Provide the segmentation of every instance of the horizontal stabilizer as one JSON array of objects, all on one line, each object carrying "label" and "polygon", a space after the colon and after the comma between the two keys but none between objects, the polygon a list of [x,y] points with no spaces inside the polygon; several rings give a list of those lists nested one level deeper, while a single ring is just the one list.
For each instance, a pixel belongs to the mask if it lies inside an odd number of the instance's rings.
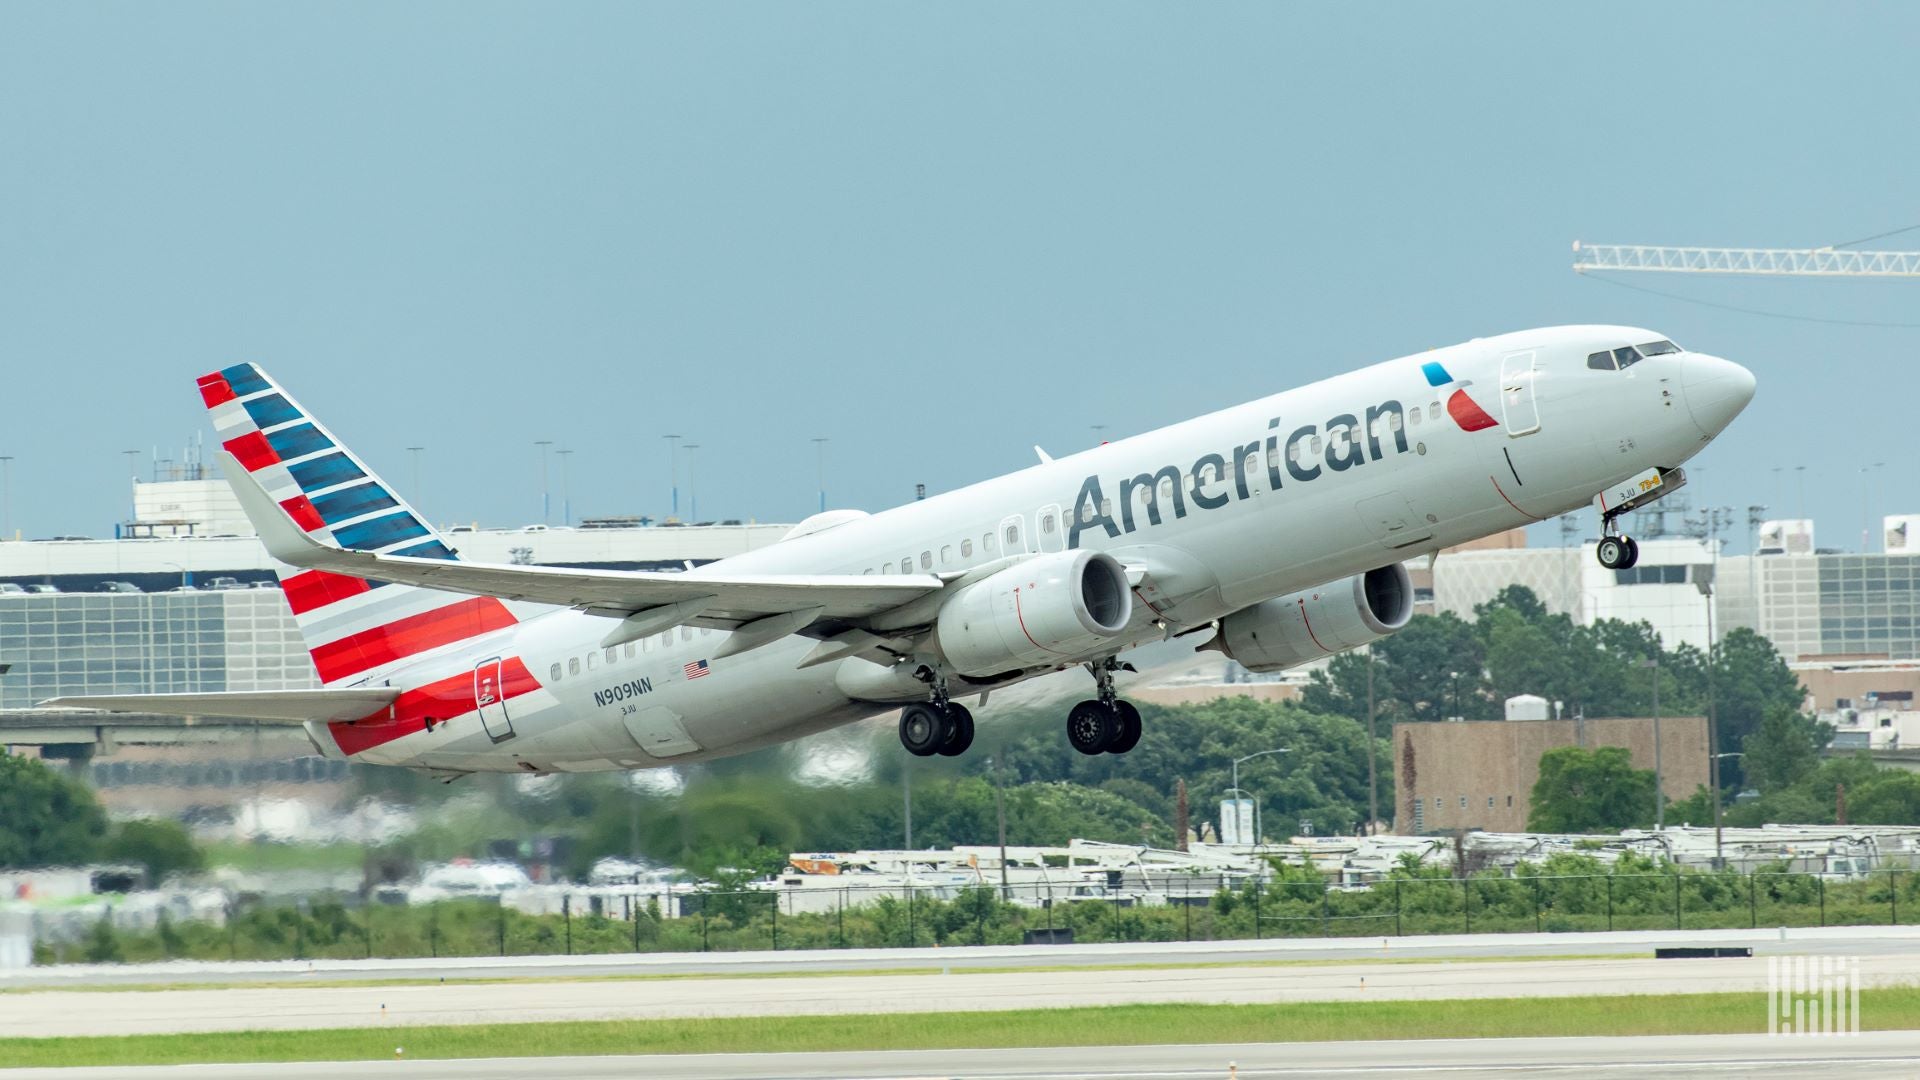
[{"label": "horizontal stabilizer", "polygon": [[210,717],[252,720],[275,724],[296,724],[308,721],[335,721],[360,719],[387,707],[400,695],[400,689],[391,687],[344,688],[58,697],[41,703],[41,707],[83,709],[189,717]]}]

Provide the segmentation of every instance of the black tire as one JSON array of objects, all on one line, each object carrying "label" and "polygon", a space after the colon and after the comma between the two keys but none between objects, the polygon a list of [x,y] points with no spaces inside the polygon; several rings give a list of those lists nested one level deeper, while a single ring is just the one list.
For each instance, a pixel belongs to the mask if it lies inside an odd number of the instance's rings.
[{"label": "black tire", "polygon": [[948,732],[948,725],[942,715],[928,704],[914,704],[903,709],[899,722],[899,735],[902,745],[911,755],[924,757],[934,754],[945,740]]},{"label": "black tire", "polygon": [[1607,536],[1602,538],[1596,546],[1596,557],[1602,567],[1611,570],[1623,569],[1629,567],[1627,541],[1620,537]]},{"label": "black tire", "polygon": [[975,725],[969,710],[957,704],[948,704],[947,709],[947,736],[940,745],[937,752],[940,756],[955,757],[962,755],[969,749],[974,736]]},{"label": "black tire", "polygon": [[1070,744],[1080,753],[1091,756],[1103,753],[1113,740],[1116,728],[1116,716],[1099,701],[1089,700],[1075,705],[1067,718],[1067,732]]},{"label": "black tire", "polygon": [[1623,542],[1626,549],[1626,559],[1620,569],[1630,569],[1637,565],[1640,552],[1636,541],[1630,537],[1622,537]]},{"label": "black tire", "polygon": [[1113,754],[1125,754],[1136,746],[1142,733],[1142,720],[1137,708],[1123,700],[1117,700],[1112,704],[1116,719],[1116,728],[1115,735],[1106,752]]}]

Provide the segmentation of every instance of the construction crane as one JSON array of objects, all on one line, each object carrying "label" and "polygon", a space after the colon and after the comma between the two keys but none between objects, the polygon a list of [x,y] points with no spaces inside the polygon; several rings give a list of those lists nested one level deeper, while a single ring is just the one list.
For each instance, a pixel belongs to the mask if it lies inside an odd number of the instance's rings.
[{"label": "construction crane", "polygon": [[1575,240],[1573,270],[1578,273],[1593,271],[1648,271],[1681,273],[1816,277],[1920,278],[1920,251],[1843,250],[1832,247],[1812,249],[1756,249],[1641,245],[1588,244]]}]

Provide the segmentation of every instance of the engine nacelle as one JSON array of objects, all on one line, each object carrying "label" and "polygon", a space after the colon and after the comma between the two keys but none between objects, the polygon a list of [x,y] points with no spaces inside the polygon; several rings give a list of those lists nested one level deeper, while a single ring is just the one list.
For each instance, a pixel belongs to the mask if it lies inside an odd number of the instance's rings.
[{"label": "engine nacelle", "polygon": [[1083,661],[1125,630],[1132,616],[1132,597],[1123,566],[1109,554],[1086,551],[1069,551],[1034,556],[961,589],[941,606],[935,623],[938,648],[954,671],[974,678],[1031,667]]},{"label": "engine nacelle", "polygon": [[1409,573],[1398,563],[1317,588],[1269,600],[1223,618],[1217,648],[1253,672],[1277,672],[1376,641],[1404,627],[1411,618],[1414,598]]}]

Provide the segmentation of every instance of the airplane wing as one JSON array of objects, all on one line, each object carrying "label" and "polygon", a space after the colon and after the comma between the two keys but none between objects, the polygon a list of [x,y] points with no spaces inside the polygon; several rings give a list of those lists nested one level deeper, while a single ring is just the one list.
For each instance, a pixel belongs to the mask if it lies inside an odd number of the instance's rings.
[{"label": "airplane wing", "polygon": [[856,620],[892,609],[943,587],[937,575],[732,575],[695,570],[682,573],[655,573],[480,563],[419,558],[343,549],[318,542],[301,529],[232,455],[224,451],[218,455],[240,503],[273,558],[293,566],[460,593],[570,607],[616,616],[683,604],[678,621],[712,620],[739,625],[774,616],[810,611],[819,620]]},{"label": "airplane wing", "polygon": [[42,702],[40,707],[150,713],[167,716],[232,718],[256,720],[270,724],[299,724],[306,721],[356,720],[388,707],[402,692],[397,687],[346,688],[60,697]]}]

